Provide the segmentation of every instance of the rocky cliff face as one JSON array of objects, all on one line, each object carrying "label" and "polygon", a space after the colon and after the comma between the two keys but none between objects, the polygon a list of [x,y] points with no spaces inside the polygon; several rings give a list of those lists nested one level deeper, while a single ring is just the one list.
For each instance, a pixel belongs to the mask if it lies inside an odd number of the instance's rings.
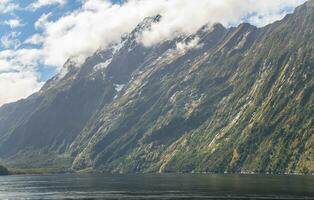
[{"label": "rocky cliff face", "polygon": [[78,66],[69,60],[65,66],[64,72],[47,82],[40,92],[22,101],[4,106],[0,108],[0,154],[3,160],[12,165],[23,167],[42,167],[62,164],[77,170],[89,168],[110,172],[242,172],[276,173],[314,172],[314,73],[314,1],[309,1],[283,20],[262,28],[257,28],[248,24],[242,24],[235,28],[225,28],[219,24],[209,27],[205,26],[195,34],[187,37],[179,36],[174,40],[165,42],[151,47],[145,47],[136,40],[138,34],[160,20],[161,16],[146,19],[131,33],[125,36],[119,44],[115,44],[104,50],[99,50],[82,65]]}]

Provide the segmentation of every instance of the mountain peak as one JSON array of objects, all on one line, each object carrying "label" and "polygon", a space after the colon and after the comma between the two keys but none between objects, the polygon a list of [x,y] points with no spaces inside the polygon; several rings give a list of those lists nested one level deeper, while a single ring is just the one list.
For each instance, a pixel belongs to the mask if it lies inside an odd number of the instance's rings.
[{"label": "mountain peak", "polygon": [[158,14],[159,15],[151,16],[153,17],[148,17],[144,18],[144,19],[141,23],[140,22],[137,26],[134,31],[137,32],[141,32],[143,31],[151,28],[152,24],[160,22],[160,21],[162,17],[162,16]]}]

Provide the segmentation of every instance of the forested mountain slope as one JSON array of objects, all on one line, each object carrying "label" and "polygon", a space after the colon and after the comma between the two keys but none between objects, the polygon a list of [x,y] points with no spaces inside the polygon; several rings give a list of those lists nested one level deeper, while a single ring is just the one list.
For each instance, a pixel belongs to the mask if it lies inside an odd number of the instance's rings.
[{"label": "forested mountain slope", "polygon": [[187,37],[179,36],[175,39],[150,47],[143,46],[136,38],[144,29],[149,29],[152,23],[158,23],[162,16],[147,18],[140,24],[118,44],[113,44],[110,48],[98,51],[80,66],[69,60],[64,67],[63,72],[47,82],[40,92],[26,99],[0,108],[0,154],[3,161],[17,167],[34,167],[61,166],[78,170],[90,168],[107,172],[240,172],[276,173],[314,172],[314,39],[314,1],[308,1],[282,20],[262,28],[257,28],[248,24],[242,24],[234,28],[226,28],[219,24],[210,27],[205,26],[195,34]]}]

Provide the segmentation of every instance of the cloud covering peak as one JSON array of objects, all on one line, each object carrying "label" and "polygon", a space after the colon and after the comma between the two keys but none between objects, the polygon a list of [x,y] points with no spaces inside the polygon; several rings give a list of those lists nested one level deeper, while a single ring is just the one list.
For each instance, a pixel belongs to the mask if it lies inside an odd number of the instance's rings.
[{"label": "cloud covering peak", "polygon": [[[222,23],[226,26],[236,25],[244,21],[259,26],[263,26],[281,18],[306,0],[129,0],[121,4],[115,4],[108,0],[79,0],[80,6],[62,13],[57,8],[75,3],[74,1],[60,0],[32,0],[26,7],[26,12],[36,11],[41,12],[41,17],[36,22],[31,24],[25,19],[18,15],[23,24],[16,21],[2,23],[13,28],[24,28],[31,25],[34,32],[21,40],[22,30],[12,31],[1,36],[0,44],[4,49],[0,50],[0,63],[4,63],[0,68],[0,83],[4,89],[0,89],[0,106],[5,103],[17,100],[26,96],[37,90],[42,83],[38,80],[39,74],[38,69],[50,66],[60,71],[62,66],[68,58],[75,58],[81,61],[99,49],[120,41],[122,36],[132,31],[144,18],[158,15],[163,15],[159,22],[152,25],[150,29],[143,32],[136,40],[147,46],[154,45],[166,40],[170,40],[179,35],[189,35],[194,33],[206,24]],[[8,13],[22,9],[20,5],[12,0],[2,0],[0,4],[0,13]],[[9,95],[4,91],[7,87],[14,92]],[[21,91],[16,85],[24,87]],[[22,58],[27,60],[27,63],[23,62]],[[13,85],[11,79],[17,83]],[[8,75],[13,78],[8,80]],[[6,53],[14,53],[10,56]],[[15,16],[15,12],[10,14]]]},{"label": "cloud covering peak", "polygon": [[113,4],[106,0],[85,0],[81,8],[63,16],[57,20],[53,21],[47,20],[47,13],[43,16],[46,20],[37,21],[44,30],[43,37],[43,49],[45,57],[45,64],[49,65],[60,66],[70,57],[80,57],[83,59],[94,52],[99,48],[103,48],[114,42],[118,42],[122,35],[129,32],[146,17],[160,14],[163,16],[160,22],[153,25],[151,29],[144,32],[140,37],[140,41],[146,46],[153,45],[165,40],[171,39],[179,34],[191,34],[195,32],[205,24],[211,24],[219,22],[227,26],[245,21],[251,22],[258,26],[262,26],[281,18],[286,14],[285,8],[290,7],[294,7],[305,1],[299,0],[265,0],[261,1],[251,0],[198,0],[197,2],[194,0],[130,0],[121,5]]}]

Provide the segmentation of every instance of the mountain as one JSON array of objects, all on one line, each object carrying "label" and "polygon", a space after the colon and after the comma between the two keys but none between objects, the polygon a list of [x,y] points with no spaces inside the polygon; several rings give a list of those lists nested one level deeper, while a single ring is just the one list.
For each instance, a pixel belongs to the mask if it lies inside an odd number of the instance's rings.
[{"label": "mountain", "polygon": [[39,92],[26,99],[0,107],[0,160],[8,166],[18,168],[60,168],[78,170],[90,169],[115,173],[138,172],[201,172],[314,173],[314,34],[314,1],[310,0],[296,9],[294,13],[281,20],[262,28],[258,28],[246,23],[227,29],[220,24],[202,27],[195,35],[181,36],[150,47],[143,46],[136,38],[139,34],[161,20],[161,15],[147,18],[129,34],[125,35],[119,43],[98,51],[80,65],[69,59],[59,74],[47,82]]}]

